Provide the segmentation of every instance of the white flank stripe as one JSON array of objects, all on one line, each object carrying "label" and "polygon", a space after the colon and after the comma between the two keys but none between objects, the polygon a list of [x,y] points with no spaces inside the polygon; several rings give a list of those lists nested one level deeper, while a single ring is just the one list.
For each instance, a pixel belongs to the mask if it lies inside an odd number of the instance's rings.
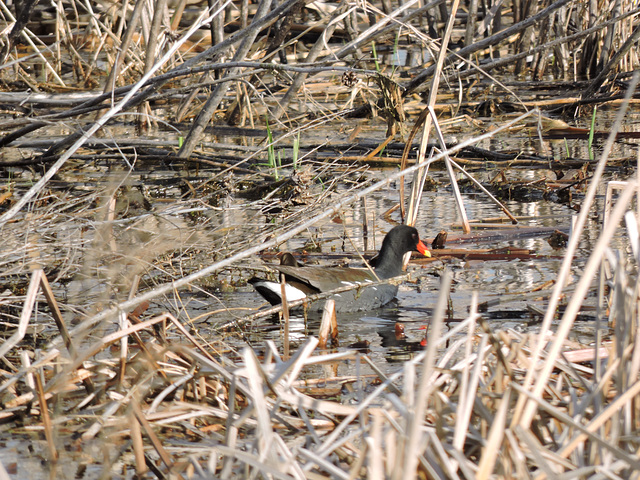
[{"label": "white flank stripe", "polygon": [[[288,284],[285,284],[285,290],[287,301],[294,301],[302,299],[306,297],[306,294],[297,288],[292,286]],[[272,291],[279,297],[281,296],[281,287],[280,283],[277,283],[268,281],[264,281],[259,284]]]}]

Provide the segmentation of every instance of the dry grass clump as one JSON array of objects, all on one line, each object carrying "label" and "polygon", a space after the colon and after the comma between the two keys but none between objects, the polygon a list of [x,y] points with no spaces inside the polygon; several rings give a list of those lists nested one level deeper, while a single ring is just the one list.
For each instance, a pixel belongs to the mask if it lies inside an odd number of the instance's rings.
[{"label": "dry grass clump", "polygon": [[[38,455],[58,460],[61,468],[67,463],[101,462],[103,469],[129,477],[134,469],[138,474],[181,475],[186,478],[232,477],[321,478],[489,478],[543,478],[571,472],[579,478],[594,478],[602,471],[624,478],[634,478],[640,464],[637,454],[640,355],[637,349],[637,301],[628,296],[635,282],[621,261],[614,270],[610,316],[617,326],[611,342],[581,349],[551,332],[523,335],[511,330],[492,332],[474,308],[466,320],[444,335],[441,326],[451,276],[443,276],[440,302],[429,330],[427,348],[392,375],[374,374],[346,377],[318,376],[318,369],[347,361],[359,363],[364,371],[371,360],[353,350],[331,354],[317,349],[317,339],[312,337],[288,359],[282,358],[275,344],[268,342],[260,355],[248,347],[234,355],[221,343],[204,344],[170,314],[148,318],[139,311],[122,318],[121,330],[107,335],[92,335],[90,344],[76,351],[71,341],[32,352],[10,339],[0,346],[7,366],[0,387],[5,425],[13,425],[14,434],[29,432],[48,441],[35,448]],[[537,380],[547,368],[550,373],[539,396],[526,384],[527,373],[534,371]],[[22,316],[27,318],[42,275],[36,270]],[[114,446],[105,458],[92,458],[91,451],[94,445]],[[559,341],[563,347],[560,356],[546,346]],[[84,456],[67,449],[73,445],[83,448]],[[540,357],[534,355],[541,346],[545,347]],[[527,419],[528,404],[534,407]]]},{"label": "dry grass clump", "polygon": [[[552,108],[535,97],[527,103],[487,73],[500,69],[535,80],[546,78],[577,81],[547,95],[573,112],[596,96],[602,101],[620,101],[618,80],[637,66],[637,1],[502,2],[480,13],[480,3],[443,2],[391,4],[308,4],[290,0],[276,5],[226,2],[194,7],[194,16],[182,22],[185,5],[61,1],[52,3],[52,30],[33,34],[35,2],[25,1],[17,18],[2,2],[0,12],[8,35],[0,37],[3,115],[0,162],[7,180],[0,190],[3,280],[12,289],[0,295],[0,310],[7,335],[0,347],[0,416],[3,432],[33,449],[14,452],[18,462],[0,456],[0,477],[34,474],[28,457],[47,459],[51,475],[182,478],[638,478],[640,471],[638,309],[637,267],[640,259],[637,219],[631,201],[640,187],[636,179],[623,185],[580,279],[566,286],[574,255],[626,110],[624,106],[597,162],[539,333],[524,335],[514,331],[492,331],[473,306],[467,319],[445,334],[442,327],[450,284],[449,274],[443,274],[438,305],[430,321],[426,349],[387,377],[366,355],[353,351],[327,352],[313,336],[288,357],[271,341],[259,352],[248,347],[238,350],[223,335],[243,335],[239,318],[215,339],[199,338],[197,328],[184,318],[178,292],[258,252],[280,244],[385,185],[509,128],[535,112],[530,107]],[[324,143],[322,128],[335,125],[349,151],[360,127],[345,133],[340,122],[349,115],[380,115],[387,121],[387,138],[357,158],[371,160],[405,126],[406,114],[423,110],[419,93],[433,86],[423,120],[436,122],[436,112],[475,108],[489,88],[498,88],[515,100],[505,107],[528,112],[425,161],[429,128],[423,133],[420,162],[371,185],[361,186],[359,177],[333,198],[335,184],[360,168],[343,165],[314,156]],[[204,183],[215,184],[208,198],[203,185],[165,175],[180,193],[156,211],[145,205],[145,186],[128,184],[139,159],[150,165],[209,165],[217,171]],[[610,341],[602,342],[600,326],[588,349],[566,339],[595,277],[599,320],[614,327]],[[141,118],[139,133],[155,124],[147,103],[161,108],[172,137],[145,142],[104,127]],[[53,187],[77,166],[85,176],[94,163],[117,178],[89,192]],[[227,133],[202,141],[212,118],[237,126],[238,144],[219,142]],[[305,185],[300,190],[291,178],[279,179],[276,148],[283,139],[287,160]],[[610,251],[609,244],[624,218],[631,253]],[[420,60],[395,70],[391,54],[395,45]],[[227,192],[239,193],[245,180],[258,195],[239,203],[227,202]],[[174,312],[158,311],[148,303],[161,296],[176,298]],[[300,203],[277,196],[290,183],[308,196]],[[71,85],[100,89],[99,93],[60,95]],[[302,135],[308,171],[298,170],[296,154]],[[355,364],[355,374],[338,378],[332,372],[336,365]],[[241,211],[242,226],[224,220],[231,207]],[[638,82],[634,78],[624,103],[628,104]],[[562,298],[567,300],[561,318],[554,324]],[[443,95],[437,87],[439,81],[450,89]],[[439,147],[447,148],[438,130]]]},{"label": "dry grass clump", "polygon": [[[47,164],[74,153],[91,135],[108,124],[135,121],[142,133],[149,128],[167,128],[171,137],[154,151],[155,159],[163,155],[195,162],[194,153],[216,160],[202,142],[210,123],[252,128],[263,127],[267,116],[273,128],[308,130],[309,122],[376,115],[387,121],[389,134],[402,130],[407,109],[412,114],[422,108],[417,94],[430,90],[439,97],[440,108],[455,116],[461,108],[474,110],[488,100],[487,92],[497,92],[499,112],[531,107],[533,103],[548,109],[565,108],[573,113],[581,104],[619,99],[620,81],[626,81],[638,62],[633,46],[637,39],[637,5],[630,0],[591,2],[564,0],[548,3],[513,0],[488,7],[477,0],[466,2],[409,2],[395,7],[387,2],[346,5],[289,1],[273,6],[266,0],[257,5],[230,2],[196,3],[185,9],[185,2],[169,3],[160,0],[146,4],[63,1],[44,6],[28,0],[12,11],[0,7],[0,24],[9,34],[0,38],[2,100],[7,116],[0,123],[0,146],[36,148],[32,154],[3,164]],[[523,103],[525,93],[494,77],[493,73],[534,81],[555,80],[543,95],[533,95],[530,103]],[[32,134],[56,124],[63,135],[42,147]],[[432,78],[439,78],[446,89],[433,88]]]},{"label": "dry grass clump", "polygon": [[[602,474],[634,479],[640,466],[637,453],[640,353],[637,349],[637,280],[635,270],[640,252],[636,214],[630,209],[638,188],[637,180],[617,185],[620,192],[577,285],[565,289],[567,272],[624,113],[622,109],[592,178],[539,334],[523,335],[514,331],[492,331],[477,311],[475,298],[467,319],[445,334],[442,327],[451,278],[447,272],[442,277],[439,300],[430,322],[426,349],[393,373],[385,376],[367,356],[354,351],[330,352],[317,348],[318,339],[311,337],[286,359],[275,344],[267,341],[262,353],[248,347],[236,351],[220,337],[204,341],[186,321],[168,313],[156,315],[146,312],[146,300],[193,282],[203,273],[189,275],[84,318],[69,329],[41,269],[34,270],[18,316],[18,329],[0,347],[5,366],[0,387],[3,422],[16,433],[39,437],[36,454],[54,461],[52,468],[63,470],[69,463],[80,470],[98,462],[105,474],[198,478],[274,477],[279,478],[532,478],[557,477],[598,478]],[[602,264],[601,280],[609,279],[609,289],[599,288],[601,311],[597,317],[614,325],[612,339],[586,348],[568,341],[568,333]],[[37,351],[27,346],[38,292],[42,293],[59,335]],[[208,266],[202,271],[215,271],[306,227],[304,222],[282,235]],[[624,217],[633,258],[609,250],[609,243]],[[354,376],[336,377],[331,371],[343,361],[356,365]],[[563,292],[570,297],[557,326],[550,328]],[[378,182],[341,201],[348,203],[385,183]],[[306,223],[340,208],[340,202]],[[97,456],[94,450],[108,448],[108,454]],[[20,463],[8,467],[22,472]]]}]

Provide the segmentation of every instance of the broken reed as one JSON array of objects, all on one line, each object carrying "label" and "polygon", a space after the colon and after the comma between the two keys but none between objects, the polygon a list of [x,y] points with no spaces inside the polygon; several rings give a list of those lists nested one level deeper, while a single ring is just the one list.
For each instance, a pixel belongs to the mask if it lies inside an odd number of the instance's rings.
[{"label": "broken reed", "polygon": [[[579,472],[586,479],[603,472],[631,479],[640,466],[637,450],[640,352],[637,348],[638,277],[632,272],[640,257],[637,219],[630,207],[638,188],[636,179],[624,186],[576,286],[564,286],[578,241],[625,112],[621,109],[592,178],[540,334],[492,330],[477,311],[477,298],[472,299],[469,317],[444,334],[441,324],[449,292],[449,274],[444,274],[438,303],[427,337],[427,349],[389,375],[384,375],[371,359],[354,351],[331,353],[317,351],[317,341],[313,336],[284,360],[275,344],[268,341],[259,355],[249,346],[237,354],[218,337],[210,345],[194,336],[182,320],[170,314],[147,316],[143,307],[120,321],[119,330],[102,334],[105,324],[92,324],[83,347],[70,347],[78,337],[78,328],[39,351],[33,358],[19,354],[39,288],[46,292],[41,269],[34,272],[17,333],[0,347],[12,368],[4,374],[0,386],[5,424],[16,422],[42,428],[48,458],[73,460],[73,450],[65,446],[79,438],[83,445],[104,444],[114,438],[132,438],[133,457],[126,456],[127,449],[113,449],[124,466],[145,473],[148,458],[160,472],[177,474],[194,469],[206,476],[274,475],[283,478],[306,478],[306,474],[344,478],[366,475],[413,479],[417,474],[428,478],[551,477],[564,472]],[[567,336],[603,261],[609,264],[608,320],[614,325],[611,341],[586,348],[568,341]],[[634,257],[608,250],[623,217]],[[370,366],[373,374],[338,377],[331,373],[344,361]],[[550,329],[562,293],[570,298],[559,324]],[[168,448],[178,435],[188,443],[188,450]],[[43,378],[42,387],[29,388],[34,374]],[[44,409],[65,413],[48,421]],[[57,311],[49,294],[50,310]]]},{"label": "broken reed", "polygon": [[[344,83],[354,90],[343,103],[340,92],[327,106],[314,97],[316,119],[351,114],[354,100],[361,97],[365,100],[354,111],[359,115],[375,112],[387,119],[390,133],[395,132],[403,117],[403,99],[428,89],[434,80],[461,94],[468,85],[460,82],[471,76],[480,81],[494,82],[492,70],[527,75],[532,79],[588,80],[575,90],[579,98],[568,101],[572,110],[595,95],[606,82],[633,69],[636,61],[631,47],[640,31],[631,29],[640,8],[624,0],[611,9],[585,2],[558,0],[543,8],[536,2],[504,2],[491,11],[484,11],[476,1],[469,2],[469,14],[454,14],[456,2],[432,2],[420,8],[413,0],[394,9],[383,3],[375,13],[342,5],[333,10],[305,9],[295,0],[286,1],[267,13],[268,0],[264,0],[257,11],[226,2],[207,9],[201,4],[188,13],[212,28],[210,34],[198,38],[205,30],[188,21],[189,29],[179,27],[184,11],[170,9],[172,23],[149,37],[161,23],[167,6],[161,2],[103,9],[101,4],[56,3],[53,35],[38,37],[54,43],[50,46],[17,47],[17,38],[35,38],[25,27],[41,27],[30,21],[33,11],[26,12],[2,45],[7,58],[0,73],[10,88],[21,89],[25,84],[38,92],[38,82],[56,91],[59,87],[100,88],[105,97],[88,100],[73,109],[61,98],[27,99],[8,96],[10,103],[39,105],[53,101],[61,107],[54,113],[47,109],[45,119],[26,117],[5,123],[0,148],[8,145],[53,123],[88,120],[87,112],[103,112],[130,92],[133,84],[143,79],[134,89],[140,89],[119,106],[118,120],[127,112],[148,125],[156,121],[142,105],[149,101],[178,100],[181,104],[162,113],[169,119],[195,119],[175,140],[181,145],[177,153],[168,148],[166,154],[188,160],[213,117],[246,125],[260,124],[262,117],[275,119],[272,128],[307,128],[306,103],[290,103],[303,91],[313,91],[314,82],[326,82],[326,75],[345,71]],[[369,77],[376,78],[376,61],[383,75],[392,76],[399,83],[397,99],[378,111],[381,98],[386,98],[385,88],[376,91],[366,86]],[[53,144],[38,158],[51,162],[81,136],[80,130]],[[433,38],[442,38],[446,24],[456,51],[444,50]],[[395,65],[399,48],[410,58],[420,58],[416,65]],[[309,42],[308,53],[296,56],[298,42]],[[438,74],[431,58],[442,58],[443,74]],[[397,54],[382,54],[385,38],[394,38],[388,50]],[[285,86],[282,97],[275,95],[271,83]],[[500,92],[504,87],[509,99],[519,101],[512,91],[498,82]],[[73,65],[72,74],[63,74],[61,65]],[[313,19],[314,24],[298,33],[297,26],[308,23]],[[274,61],[278,56],[288,56],[287,65]],[[0,11],[9,23],[13,17],[7,9]],[[41,73],[41,77],[33,78],[25,67]],[[605,84],[610,94],[615,94],[613,82]],[[217,78],[211,79],[206,72],[215,68]],[[318,95],[326,97],[326,87],[318,87]],[[376,55],[369,58],[372,44],[376,44]],[[242,63],[257,56],[262,62]],[[98,121],[112,121],[98,114]],[[143,38],[155,39],[146,46]],[[95,124],[81,131],[93,131]],[[431,91],[442,95],[441,89]]]},{"label": "broken reed", "polygon": [[[192,336],[180,319],[168,314],[142,319],[120,317],[121,329],[105,335],[103,322],[86,325],[91,341],[77,353],[62,351],[63,338],[28,357],[21,341],[28,328],[37,291],[30,292],[16,315],[21,321],[17,336],[2,344],[7,366],[0,383],[3,421],[19,429],[17,422],[42,430],[50,459],[69,454],[72,441],[108,443],[111,438],[132,438],[135,460],[122,456],[126,450],[113,449],[115,455],[140,473],[145,471],[145,454],[165,472],[179,472],[189,468],[226,478],[247,473],[302,478],[307,475],[415,477],[417,471],[428,477],[486,478],[490,475],[551,477],[563,471],[578,472],[586,478],[602,473],[631,478],[639,468],[637,454],[637,406],[639,353],[637,349],[637,279],[629,270],[637,260],[637,244],[633,261],[607,251],[610,236],[625,212],[632,193],[625,191],[588,265],[593,274],[606,256],[613,272],[609,315],[615,326],[611,345],[597,345],[574,363],[565,338],[593,275],[582,277],[555,336],[523,335],[513,331],[493,332],[484,324],[481,332],[475,325],[480,319],[475,311],[455,331],[461,338],[431,330],[428,350],[388,377],[376,372],[374,377],[329,378],[337,387],[312,391],[303,372],[343,361],[373,363],[356,352],[312,356],[316,340],[311,339],[286,360],[270,342],[260,357],[249,348],[234,356],[223,342],[208,346]],[[487,22],[488,37],[467,17],[469,37],[458,54],[475,59],[489,57],[485,72],[516,62],[512,70],[572,79],[575,73],[611,72],[634,65],[635,57],[612,42],[632,39],[632,2],[620,2],[621,10],[603,8],[589,13],[587,2],[564,1],[536,11],[525,11],[525,2],[505,2]],[[62,85],[60,66],[69,46],[76,81],[91,85],[100,66],[97,59],[104,52],[114,74],[111,84],[135,82],[143,70],[144,46],[133,48],[143,29],[114,10],[110,26],[100,14],[82,19],[100,42],[92,56],[73,53],[80,30],[71,19],[60,18],[59,40],[52,53],[36,45],[43,78],[35,79],[17,63],[5,62],[1,75],[13,75],[37,90],[39,81]],[[57,209],[66,199],[40,192],[29,216],[19,217],[5,243],[17,248],[4,258],[18,274],[57,241],[71,252],[87,253],[83,226],[74,224],[75,235],[57,228],[72,222]],[[447,12],[430,3],[423,16],[398,11],[399,22],[387,22],[383,15],[371,21],[371,34],[364,35],[362,24],[370,21],[364,11],[336,12],[350,38],[336,47],[333,56],[319,47],[304,59],[349,60],[358,47],[366,54],[372,39],[383,46],[381,36],[400,25],[439,30]],[[89,228],[106,228],[114,220],[109,200],[98,219],[93,200],[69,199]],[[54,273],[95,268],[70,254]],[[179,432],[191,441],[189,454],[165,448]],[[341,393],[341,385],[352,385],[355,395],[353,405],[326,399]],[[426,49],[438,47],[408,27],[403,38]],[[404,83],[408,91],[418,90],[429,77],[426,64],[424,74]],[[112,42],[123,44],[128,59],[119,68]],[[168,248],[166,244],[140,258],[143,265]],[[176,53],[162,69],[180,68],[181,59]],[[637,240],[637,228],[627,213],[630,239]],[[122,263],[143,254],[142,250],[121,255]],[[230,83],[233,95],[250,97],[252,90],[239,91]],[[597,15],[617,15],[626,17],[610,23]],[[319,20],[320,31],[330,31],[326,16]],[[576,31],[564,32],[569,14]],[[470,68],[458,76],[479,75],[478,70]],[[565,55],[571,51],[585,51],[583,58]],[[39,238],[27,222],[37,221]],[[54,254],[36,259],[45,266]],[[84,11],[79,2],[66,11]],[[240,28],[249,28],[241,10]],[[550,32],[560,32],[555,40],[544,37]],[[498,29],[498,19],[513,30]],[[16,50],[9,49],[10,60],[17,60]],[[555,63],[545,61],[553,49]],[[550,308],[546,315],[552,319],[557,309]],[[595,359],[595,368],[582,363]],[[610,35],[615,25],[621,35]],[[259,82],[257,91],[269,91]],[[102,312],[98,303],[89,308]],[[26,260],[17,265],[15,255]],[[213,18],[222,25],[220,13]]]},{"label": "broken reed", "polygon": [[[382,374],[368,357],[353,351],[330,353],[317,350],[317,340],[312,336],[286,361],[271,341],[259,357],[249,346],[236,355],[220,352],[224,345],[218,342],[216,356],[210,354],[211,348],[192,336],[179,320],[167,314],[142,321],[130,315],[132,326],[94,340],[75,358],[54,348],[42,349],[34,359],[15,366],[15,373],[5,373],[0,389],[4,406],[2,421],[38,425],[51,397],[65,413],[43,424],[50,459],[74,460],[73,449],[61,448],[77,437],[83,444],[108,443],[110,438],[132,438],[135,456],[122,456],[128,450],[118,449],[110,460],[144,473],[150,460],[163,474],[183,474],[193,469],[205,475],[231,479],[246,474],[305,479],[307,474],[343,478],[362,476],[394,478],[470,478],[549,477],[579,470],[583,479],[602,473],[633,479],[640,466],[638,436],[640,353],[637,347],[637,277],[628,273],[631,266],[621,254],[613,257],[609,320],[615,325],[611,340],[585,349],[562,339],[563,355],[546,350],[539,360],[533,352],[560,337],[551,332],[522,334],[512,330],[493,331],[477,312],[477,296],[472,301],[469,317],[445,333],[440,327],[449,292],[450,274],[443,275],[439,300],[427,338],[427,349],[389,375]],[[638,185],[629,182],[589,263],[596,265],[605,260],[606,244],[627,209]],[[339,377],[326,376],[342,362],[371,365],[374,374]],[[525,387],[527,371],[551,372],[538,396]],[[33,374],[45,380],[44,387],[18,396],[22,386]],[[516,399],[535,405],[531,419],[519,415]],[[132,344],[128,355],[121,357],[116,346],[127,337]],[[577,313],[564,315],[557,330],[569,327]],[[638,232],[634,214],[627,213],[628,230]],[[121,393],[113,379],[120,370],[126,391]],[[573,288],[572,304],[583,300],[579,285]],[[338,394],[358,400],[350,404],[330,399]],[[324,367],[323,379],[304,374]],[[633,246],[635,263],[640,252],[637,236]],[[170,448],[176,437],[182,438],[182,448]],[[91,421],[84,411],[103,412]],[[17,360],[17,349],[4,357]],[[119,358],[124,358],[125,368],[118,369]],[[584,276],[579,284],[591,283]]]},{"label": "broken reed", "polygon": [[[636,6],[632,0],[588,2],[569,0],[546,2],[510,0],[489,11],[479,0],[470,0],[462,11],[457,11],[452,33],[457,52],[448,52],[447,76],[457,77],[452,67],[462,61],[469,62],[462,75],[482,76],[495,68],[509,68],[514,75],[526,75],[533,80],[550,79],[575,80],[633,70],[638,60],[624,42],[633,38]],[[19,79],[38,91],[38,83],[70,87],[99,88],[108,92],[119,86],[134,84],[193,22],[193,18],[208,11],[204,2],[186,11],[161,0],[150,3],[104,5],[100,3],[66,0],[56,3],[51,21],[41,21],[37,4],[32,12],[18,11],[19,21],[2,43],[6,58],[1,73],[5,80]],[[358,63],[365,62],[370,70],[392,68],[399,48],[414,56],[410,49],[418,48],[426,62],[420,61],[421,75],[430,69],[429,55],[435,56],[454,2],[431,1],[421,8],[414,0],[398,6],[373,2],[366,11],[359,5],[346,12],[343,8],[310,9],[293,0],[274,18],[265,20],[258,35],[265,40],[261,55],[266,62],[287,54],[289,63],[318,63],[329,65],[345,61],[350,65],[357,50]],[[174,69],[190,57],[230,56],[231,43],[238,43],[255,30],[251,25],[257,6],[226,1],[212,3],[210,27],[194,33],[163,69]],[[323,39],[309,55],[292,56],[298,42],[307,42],[315,36]],[[395,56],[375,53],[372,45],[386,46],[392,38]],[[418,82],[414,80],[403,85],[410,92],[421,88],[428,75]],[[5,7],[0,14],[6,24],[11,25],[16,15]],[[24,62],[30,62],[42,76],[34,78],[20,65]],[[62,71],[63,64],[74,69],[71,77]],[[254,95],[239,88],[236,96]],[[242,84],[230,81],[229,87],[236,90]],[[197,77],[191,86],[203,83]],[[288,96],[280,108],[287,108]],[[251,51],[252,59],[260,53]],[[24,52],[32,56],[23,60]]]}]

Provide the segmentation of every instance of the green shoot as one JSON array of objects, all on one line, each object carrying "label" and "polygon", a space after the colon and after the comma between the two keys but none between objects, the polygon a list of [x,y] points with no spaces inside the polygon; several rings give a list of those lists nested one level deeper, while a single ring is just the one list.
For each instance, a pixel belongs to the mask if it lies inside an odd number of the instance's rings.
[{"label": "green shoot", "polygon": [[381,72],[380,64],[379,63],[375,46],[375,42],[373,40],[372,43],[372,52],[375,64],[376,71],[379,73]]}]

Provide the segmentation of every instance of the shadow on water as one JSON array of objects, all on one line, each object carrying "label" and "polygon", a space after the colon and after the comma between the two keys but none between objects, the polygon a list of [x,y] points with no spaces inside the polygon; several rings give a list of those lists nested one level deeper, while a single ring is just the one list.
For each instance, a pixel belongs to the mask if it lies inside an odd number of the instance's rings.
[{"label": "shadow on water", "polygon": [[[376,360],[383,371],[392,364],[405,361],[418,351],[424,348],[424,338],[431,313],[430,309],[416,309],[401,307],[402,300],[382,308],[364,312],[339,313],[338,318],[338,344],[330,346],[326,351],[337,351],[352,349],[367,355]],[[289,328],[289,337],[292,345],[302,344],[309,335],[317,335],[321,322],[322,312],[310,311],[305,318],[299,311],[291,312]],[[282,342],[283,324],[278,315],[272,315],[246,336],[249,341],[254,341],[257,349],[266,339]]]}]

